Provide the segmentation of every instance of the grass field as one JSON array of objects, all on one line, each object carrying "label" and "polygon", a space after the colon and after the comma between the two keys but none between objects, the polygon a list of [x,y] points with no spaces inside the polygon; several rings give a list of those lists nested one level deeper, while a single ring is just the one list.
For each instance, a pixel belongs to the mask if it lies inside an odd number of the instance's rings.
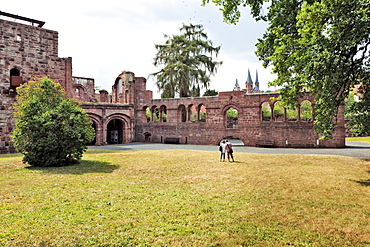
[{"label": "grass field", "polygon": [[338,156],[304,155],[273,155],[236,153],[236,163],[218,162],[218,152],[178,150],[158,151],[124,151],[88,150],[80,165],[51,168],[35,168],[22,164],[20,155],[0,155],[0,246],[282,246],[370,246],[370,161]]},{"label": "grass field", "polygon": [[347,136],[346,141],[361,142],[365,142],[370,143],[370,136],[366,136],[368,137],[348,137]]}]

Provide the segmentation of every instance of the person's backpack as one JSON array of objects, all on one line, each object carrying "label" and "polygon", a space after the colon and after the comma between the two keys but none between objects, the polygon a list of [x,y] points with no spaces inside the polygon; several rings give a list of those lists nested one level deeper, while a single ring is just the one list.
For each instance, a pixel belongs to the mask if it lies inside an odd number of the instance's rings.
[{"label": "person's backpack", "polygon": [[222,146],[220,144],[219,149],[219,151],[222,152]]}]

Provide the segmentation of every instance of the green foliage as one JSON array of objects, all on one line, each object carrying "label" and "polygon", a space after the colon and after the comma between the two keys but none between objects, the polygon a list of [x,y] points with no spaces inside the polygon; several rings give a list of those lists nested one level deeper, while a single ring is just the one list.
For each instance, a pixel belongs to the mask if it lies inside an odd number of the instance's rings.
[{"label": "green foliage", "polygon": [[[322,139],[330,138],[336,123],[336,116],[338,112],[338,108],[355,84],[369,85],[369,51],[370,19],[369,15],[370,9],[370,2],[366,0],[309,0],[305,1],[291,0],[270,0],[266,1],[256,0],[212,0],[215,4],[220,6],[225,19],[231,23],[236,23],[240,17],[239,7],[247,5],[251,7],[253,16],[257,19],[268,20],[269,26],[262,38],[258,40],[256,53],[266,66],[271,66],[278,77],[275,81],[271,82],[270,86],[282,87],[280,98],[288,105],[296,107],[298,103],[298,98],[305,92],[311,92],[315,97],[315,124],[316,132],[322,135]],[[264,15],[263,2],[269,2],[268,12]],[[364,99],[363,105],[370,105],[369,99]],[[210,0],[202,0],[204,5]]]},{"label": "green foliage", "polygon": [[60,166],[69,165],[75,163],[79,160],[86,149],[86,145],[93,140],[95,135],[94,130],[91,125],[91,121],[84,110],[78,106],[76,102],[68,99],[61,85],[47,78],[42,78],[35,81],[31,81],[17,88],[17,103],[14,104],[14,115],[16,119],[16,127],[13,131],[13,139],[16,149],[24,155],[23,161],[33,166]]},{"label": "green foliage", "polygon": [[273,111],[275,116],[276,115],[283,115],[284,113],[284,106],[282,102],[280,101],[279,101],[275,103],[274,106]]},{"label": "green foliage", "polygon": [[271,119],[271,110],[270,105],[266,102],[265,101],[262,105],[261,109],[262,111],[262,121],[270,121]]},{"label": "green foliage", "polygon": [[312,111],[312,106],[310,101],[306,100],[304,100],[303,102],[302,100],[300,107],[301,111],[300,116],[301,120],[306,121],[312,121],[313,116]]},{"label": "green foliage", "polygon": [[218,94],[218,90],[217,92],[214,88],[213,90],[208,89],[204,92],[203,96],[217,96]]},{"label": "green foliage", "polygon": [[286,111],[286,115],[288,116],[286,116],[288,121],[296,121],[298,118],[298,110],[296,108],[292,109],[287,108]]},{"label": "green foliage", "polygon": [[367,102],[370,102],[370,86],[368,86],[364,91],[362,95],[362,99],[360,101],[356,101],[348,102],[348,104],[346,108],[346,117],[350,120],[348,124],[350,127],[351,125],[351,131],[353,136],[361,136],[370,135],[370,104]]},{"label": "green foliage", "polygon": [[199,112],[200,116],[200,117],[199,121],[202,122],[206,122],[206,112],[201,111]]},{"label": "green foliage", "polygon": [[233,119],[237,119],[238,117],[238,111],[235,109],[231,107],[226,111],[226,116],[229,118]]},{"label": "green foliage", "polygon": [[150,122],[151,118],[151,113],[149,108],[146,108],[146,116],[147,122]]},{"label": "green foliage", "polygon": [[181,97],[198,97],[200,94],[200,88],[208,88],[210,80],[210,75],[216,74],[217,68],[223,63],[212,60],[214,55],[217,57],[220,47],[213,47],[212,44],[204,30],[202,25],[184,24],[180,29],[181,35],[163,35],[167,39],[164,45],[156,44],[157,53],[154,59],[154,65],[157,66],[163,65],[164,67],[160,72],[156,73],[158,90],[162,91],[161,98],[174,98],[177,93]]}]

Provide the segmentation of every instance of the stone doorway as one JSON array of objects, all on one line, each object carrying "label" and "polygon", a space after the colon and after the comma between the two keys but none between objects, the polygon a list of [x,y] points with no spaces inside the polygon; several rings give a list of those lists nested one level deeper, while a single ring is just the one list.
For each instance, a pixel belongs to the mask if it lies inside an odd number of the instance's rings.
[{"label": "stone doorway", "polygon": [[107,128],[107,143],[110,144],[120,144],[124,143],[124,124],[121,120],[117,119],[113,119],[108,123]]}]

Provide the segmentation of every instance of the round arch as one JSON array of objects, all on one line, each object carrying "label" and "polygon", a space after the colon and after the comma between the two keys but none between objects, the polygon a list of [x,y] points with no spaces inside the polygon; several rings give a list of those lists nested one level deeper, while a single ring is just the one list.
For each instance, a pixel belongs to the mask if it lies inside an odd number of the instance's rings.
[{"label": "round arch", "polygon": [[178,116],[179,122],[186,122],[187,116],[187,112],[186,108],[184,104],[180,104],[178,107]]},{"label": "round arch", "polygon": [[216,144],[216,145],[220,145],[220,143],[224,140],[229,140],[229,142],[231,142],[234,147],[237,146],[245,146],[246,142],[242,139],[244,138],[239,138],[239,137],[234,135],[232,136],[226,136],[222,138],[218,139],[218,140]]},{"label": "round arch", "polygon": [[[235,104],[226,104],[222,109],[221,113],[222,115],[225,128],[230,129],[237,129],[238,127],[238,123],[240,120],[240,116],[242,116],[242,109],[239,105]],[[227,115],[227,111],[231,108],[235,109],[236,113],[236,115],[232,117],[228,117]]]},{"label": "round arch", "polygon": [[95,136],[94,141],[89,144],[92,145],[98,145],[102,144],[103,140],[102,136],[103,136],[102,132],[103,128],[102,125],[101,118],[99,115],[92,113],[87,113],[89,118],[92,122],[92,127],[94,128],[95,132]]},{"label": "round arch", "polygon": [[206,122],[207,112],[206,105],[202,103],[200,103],[199,105],[198,103],[197,110],[197,120],[201,122]]},{"label": "round arch", "polygon": [[226,114],[226,111],[231,107],[237,110],[239,115],[243,113],[242,110],[242,109],[238,104],[230,103],[231,104],[224,105],[221,109],[221,113],[222,115]]},{"label": "round arch", "polygon": [[106,133],[105,137],[105,141],[109,144],[121,144],[130,142],[132,140],[133,130],[130,118],[127,115],[123,114],[114,114],[107,117],[104,125],[105,133]]}]

